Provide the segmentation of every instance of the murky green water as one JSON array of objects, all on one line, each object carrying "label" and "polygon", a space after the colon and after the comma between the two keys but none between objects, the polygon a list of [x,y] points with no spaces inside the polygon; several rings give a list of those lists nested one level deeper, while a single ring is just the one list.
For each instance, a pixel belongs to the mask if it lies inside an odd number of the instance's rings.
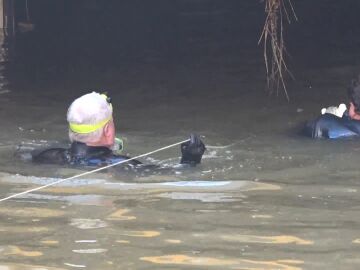
[{"label": "murky green water", "polygon": [[[67,144],[65,115],[67,107],[73,99],[90,90],[108,90],[112,96],[118,133],[125,140],[125,152],[135,156],[186,139],[191,132],[200,133],[207,147],[201,166],[167,175],[136,175],[113,168],[101,173],[72,180],[0,203],[0,270],[121,269],[284,269],[288,270],[311,269],[359,269],[358,252],[360,248],[359,181],[360,148],[358,140],[337,141],[315,141],[301,137],[297,133],[303,121],[318,116],[322,107],[347,101],[345,85],[360,68],[349,58],[357,56],[345,51],[323,60],[329,65],[303,66],[304,56],[297,59],[296,81],[289,81],[291,103],[279,98],[270,98],[262,91],[264,87],[262,52],[256,47],[250,48],[237,39],[233,42],[209,40],[198,33],[188,39],[183,28],[179,57],[170,61],[159,51],[144,52],[137,58],[126,59],[118,65],[102,71],[76,70],[63,75],[56,66],[40,72],[29,70],[31,77],[22,69],[9,68],[8,53],[5,49],[1,55],[0,82],[0,198],[81,173],[79,169],[35,165],[20,159],[18,154],[35,148]],[[176,147],[141,159],[144,162],[173,167],[179,163],[180,149]],[[184,18],[196,18],[190,14],[183,12]]]}]

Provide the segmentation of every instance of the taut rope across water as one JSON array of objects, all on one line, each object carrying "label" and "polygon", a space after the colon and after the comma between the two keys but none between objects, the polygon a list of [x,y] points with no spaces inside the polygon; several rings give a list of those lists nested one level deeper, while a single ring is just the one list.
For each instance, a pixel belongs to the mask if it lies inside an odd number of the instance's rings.
[{"label": "taut rope across water", "polygon": [[66,181],[69,180],[77,178],[97,172],[112,167],[128,162],[132,160],[136,159],[156,153],[162,151],[189,141],[190,141],[190,139],[186,139],[188,140],[181,141],[152,151],[130,158],[126,160],[122,160],[118,162],[102,167],[89,171],[80,174],[67,178],[58,180],[54,182],[25,191],[11,195],[7,197],[0,199],[0,202],[2,202],[18,196],[26,194],[52,186]]}]

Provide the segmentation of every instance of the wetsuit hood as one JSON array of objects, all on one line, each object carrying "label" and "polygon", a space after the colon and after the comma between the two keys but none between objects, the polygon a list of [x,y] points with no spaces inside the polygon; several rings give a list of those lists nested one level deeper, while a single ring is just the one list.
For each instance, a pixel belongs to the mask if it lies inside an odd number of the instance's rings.
[{"label": "wetsuit hood", "polygon": [[112,154],[112,152],[109,148],[102,146],[89,146],[84,143],[75,141],[71,144],[70,150],[69,148],[70,154],[73,158],[85,159],[83,158],[102,157],[107,156]]}]

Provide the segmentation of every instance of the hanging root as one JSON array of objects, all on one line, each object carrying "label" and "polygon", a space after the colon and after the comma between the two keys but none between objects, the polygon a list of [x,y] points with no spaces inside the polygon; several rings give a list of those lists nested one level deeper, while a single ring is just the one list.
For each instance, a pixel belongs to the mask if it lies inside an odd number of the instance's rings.
[{"label": "hanging root", "polygon": [[284,92],[288,101],[289,97],[284,78],[285,73],[288,73],[292,78],[292,76],[287,67],[285,60],[286,50],[283,33],[284,28],[283,27],[284,17],[290,24],[290,16],[287,9],[290,9],[293,16],[297,21],[297,18],[292,5],[291,0],[265,0],[265,11],[267,15],[262,33],[259,40],[259,44],[262,41],[264,45],[264,56],[267,78],[267,85],[269,94],[273,94],[275,91],[278,96],[280,86],[284,91]]}]

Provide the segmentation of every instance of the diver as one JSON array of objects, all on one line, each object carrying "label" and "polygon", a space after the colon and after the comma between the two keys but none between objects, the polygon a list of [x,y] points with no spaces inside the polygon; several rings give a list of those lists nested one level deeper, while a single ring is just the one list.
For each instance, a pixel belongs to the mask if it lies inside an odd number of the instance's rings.
[{"label": "diver", "polygon": [[[69,137],[71,144],[69,148],[52,148],[37,152],[32,153],[32,161],[37,163],[46,164],[52,164],[78,166],[85,167],[100,167],[116,163],[131,158],[127,156],[116,154],[114,150],[117,144],[115,136],[115,126],[113,116],[113,109],[111,99],[105,94],[92,92],[75,99],[69,107],[67,113],[67,121],[69,124]],[[189,166],[195,166],[200,163],[203,154],[206,148],[204,144],[197,135],[191,134],[189,141],[181,144],[181,151],[182,155],[180,163]],[[143,164],[137,160],[130,160],[129,165],[134,168],[144,166],[147,168],[157,168],[160,166]]]},{"label": "diver", "polygon": [[348,115],[353,120],[360,120],[360,74],[357,80],[353,80],[350,87],[349,88],[349,95],[350,99]]},{"label": "diver", "polygon": [[347,138],[360,136],[360,75],[357,80],[352,80],[351,84],[348,90],[349,100],[349,109],[344,112],[341,117],[338,116],[331,113],[326,113],[318,117],[317,119],[307,122],[302,132],[307,136],[314,138],[326,138],[330,139]]}]

